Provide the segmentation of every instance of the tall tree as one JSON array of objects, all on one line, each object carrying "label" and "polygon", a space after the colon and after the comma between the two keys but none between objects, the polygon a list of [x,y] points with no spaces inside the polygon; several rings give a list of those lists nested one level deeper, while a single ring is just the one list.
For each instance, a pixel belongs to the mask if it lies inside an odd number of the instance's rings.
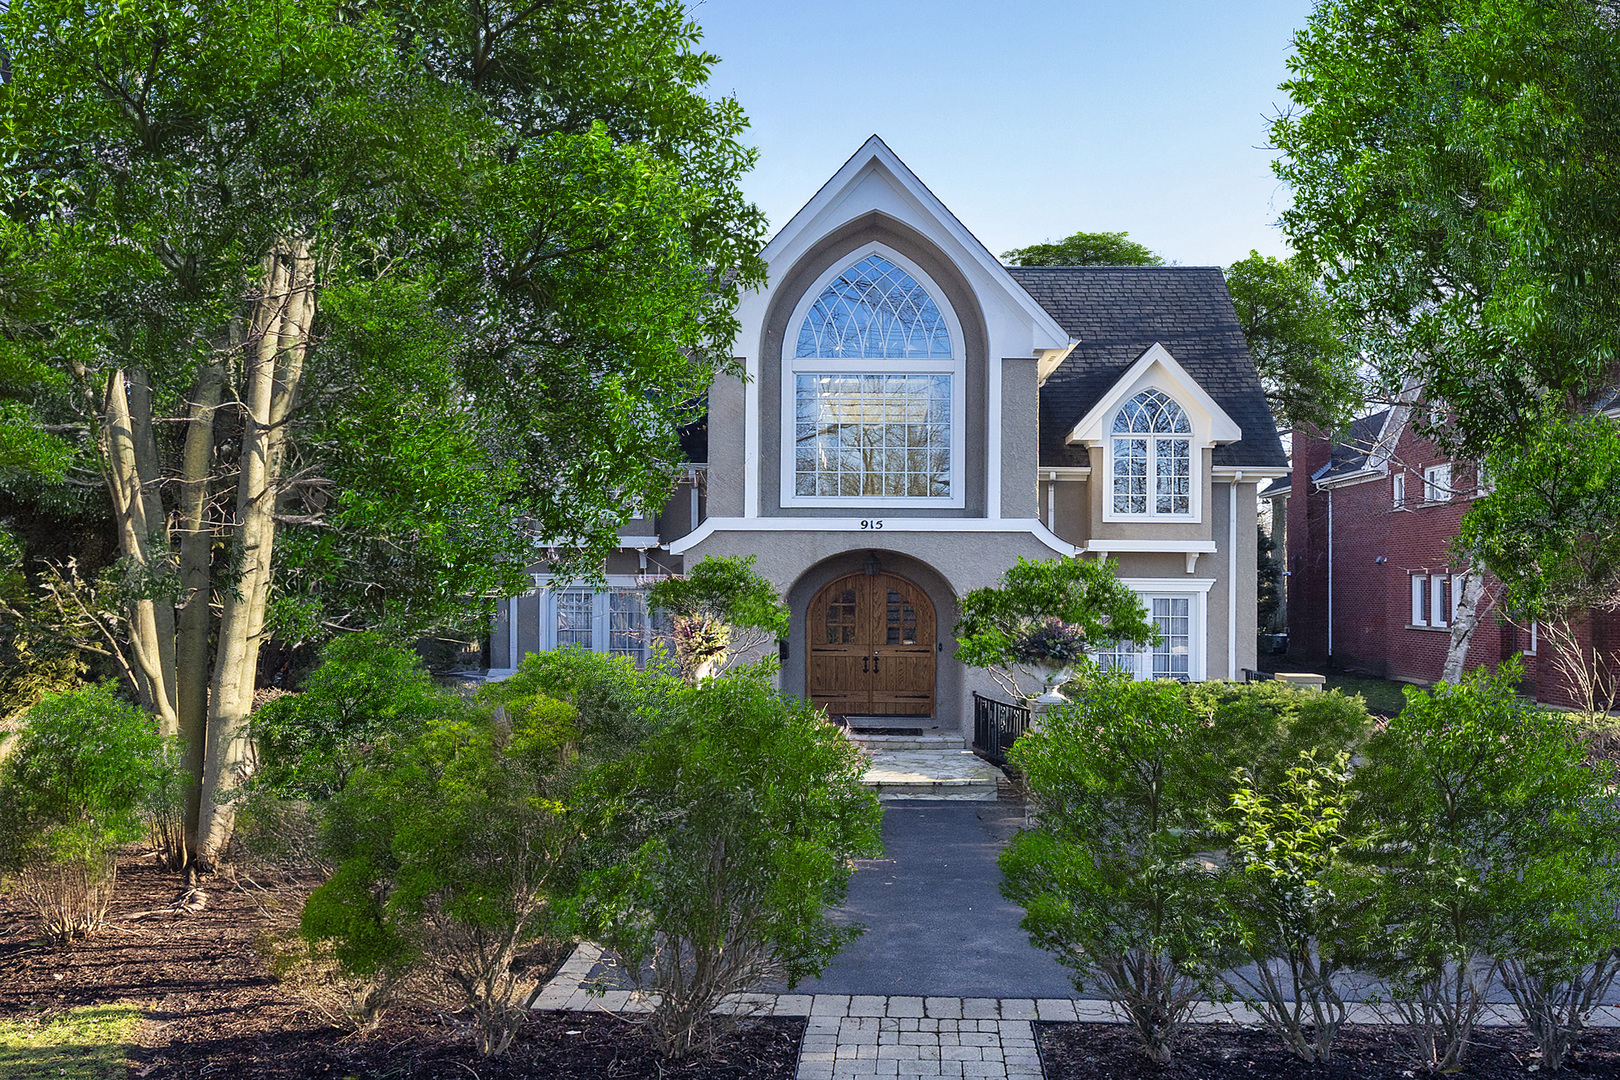
[{"label": "tall tree", "polygon": [[[1620,381],[1620,20],[1614,5],[1589,0],[1321,0],[1297,38],[1287,89],[1296,107],[1273,124],[1279,174],[1294,190],[1283,224],[1298,251],[1324,267],[1336,308],[1386,389],[1418,388],[1431,404],[1443,402],[1449,423],[1426,430],[1444,448],[1501,469],[1508,460],[1585,420]],[[1465,595],[1454,626],[1448,670],[1459,669],[1478,611]],[[1579,467],[1554,474],[1579,477]]]},{"label": "tall tree", "polygon": [[1250,353],[1280,427],[1308,425],[1324,431],[1333,431],[1349,418],[1363,396],[1354,356],[1347,344],[1329,298],[1314,267],[1297,255],[1282,260],[1254,252],[1226,269],[1226,280]]},{"label": "tall tree", "polygon": [[1127,231],[1094,233],[1078,232],[1060,241],[1037,244],[1004,252],[1001,257],[1013,265],[1030,267],[1049,266],[1159,266],[1164,264],[1163,258],[1137,242],[1129,240]]},{"label": "tall tree", "polygon": [[346,2],[299,0],[108,3],[26,0],[0,16],[14,76],[0,93],[8,151],[0,167],[0,269],[27,285],[26,326],[5,335],[4,355],[43,367],[68,384],[52,422],[77,435],[78,479],[98,478],[110,494],[121,543],[126,623],[111,641],[143,703],[185,740],[195,787],[187,820],[190,854],[206,869],[228,838],[260,648],[272,634],[292,641],[371,624],[410,634],[458,620],[487,620],[491,598],[518,590],[537,542],[562,546],[580,567],[612,546],[624,505],[666,492],[678,454],[676,430],[730,344],[735,287],[758,279],[761,218],[737,188],[753,154],[736,141],[745,123],[737,102],[702,93],[714,57],[697,50],[698,31],[674,0]]}]

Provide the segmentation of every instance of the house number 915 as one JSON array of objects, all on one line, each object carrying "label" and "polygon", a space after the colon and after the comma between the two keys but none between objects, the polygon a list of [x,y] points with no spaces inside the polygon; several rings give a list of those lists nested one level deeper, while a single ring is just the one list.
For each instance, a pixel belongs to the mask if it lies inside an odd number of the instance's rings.
[{"label": "house number 915", "polygon": [[881,530],[884,526],[884,519],[860,519],[860,530]]}]

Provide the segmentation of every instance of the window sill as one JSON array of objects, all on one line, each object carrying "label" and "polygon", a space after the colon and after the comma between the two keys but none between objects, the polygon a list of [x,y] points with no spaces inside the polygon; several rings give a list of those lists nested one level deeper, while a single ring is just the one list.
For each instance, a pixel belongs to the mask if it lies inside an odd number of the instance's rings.
[{"label": "window sill", "polygon": [[1405,628],[1409,630],[1433,632],[1439,632],[1449,634],[1451,629],[1450,625],[1444,626],[1418,625],[1408,623]]}]

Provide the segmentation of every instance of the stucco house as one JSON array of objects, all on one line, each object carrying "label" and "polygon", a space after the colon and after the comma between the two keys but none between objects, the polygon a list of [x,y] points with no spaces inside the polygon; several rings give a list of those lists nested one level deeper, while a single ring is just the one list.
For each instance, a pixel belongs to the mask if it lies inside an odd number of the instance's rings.
[{"label": "stucco house", "polygon": [[767,244],[768,285],[741,297],[736,355],[747,378],[719,377],[710,388],[707,422],[688,434],[689,465],[670,501],[657,515],[630,522],[602,592],[548,579],[537,565],[535,591],[508,602],[491,633],[491,675],[497,678],[528,651],[572,643],[639,656],[651,634],[640,588],[709,555],[751,554],[792,608],[792,630],[782,649],[782,685],[839,715],[925,718],[946,731],[968,729],[970,691],[993,692],[993,682],[954,659],[957,597],[996,580],[1018,558],[1112,558],[1164,632],[1159,647],[1109,656],[1144,677],[1229,678],[1254,665],[1256,486],[1287,473],[1286,460],[1219,268],[1020,268],[1003,266],[880,139],[872,137]]}]

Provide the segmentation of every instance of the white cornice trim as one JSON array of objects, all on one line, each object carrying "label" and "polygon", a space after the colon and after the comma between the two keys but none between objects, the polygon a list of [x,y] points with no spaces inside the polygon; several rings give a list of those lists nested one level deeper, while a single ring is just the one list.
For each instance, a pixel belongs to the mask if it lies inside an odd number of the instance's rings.
[{"label": "white cornice trim", "polygon": [[1038,382],[1038,388],[1043,386],[1048,379],[1071,353],[1076,346],[1080,343],[1080,339],[1071,337],[1066,347],[1052,349],[1037,349],[1036,353],[1038,360],[1037,366]]},{"label": "white cornice trim", "polygon": [[1085,481],[1089,479],[1092,469],[1088,466],[1044,467],[1038,470],[1038,478],[1047,481]]},{"label": "white cornice trim", "polygon": [[1071,430],[1067,437],[1068,444],[1101,444],[1107,434],[1104,430],[1111,422],[1128,392],[1155,366],[1160,366],[1174,386],[1185,392],[1212,419],[1212,429],[1208,437],[1215,444],[1241,441],[1243,437],[1242,429],[1176,360],[1162,344],[1155,342]]},{"label": "white cornice trim", "polygon": [[1315,480],[1315,486],[1322,490],[1356,485],[1379,479],[1387,475],[1388,468],[1386,464],[1376,467],[1364,468],[1333,477]]},{"label": "white cornice trim", "polygon": [[1169,578],[1120,578],[1119,582],[1135,592],[1154,592],[1161,591],[1175,593],[1180,592],[1209,593],[1216,583],[1213,579],[1196,579],[1188,580]]},{"label": "white cornice trim", "polygon": [[1265,468],[1222,466],[1216,466],[1211,469],[1212,478],[1219,480],[1232,480],[1232,481],[1273,479],[1290,475],[1291,470],[1287,468]]},{"label": "white cornice trim", "polygon": [[1085,542],[1081,547],[1086,553],[1108,554],[1116,552],[1131,553],[1215,553],[1218,545],[1212,540],[1118,539],[1094,539]]},{"label": "white cornice trim", "polygon": [[[807,517],[709,518],[694,531],[668,545],[671,554],[682,555],[718,532],[831,532],[854,533],[873,540],[887,534],[907,532],[982,533],[1027,534],[1059,554],[1072,557],[1082,550],[1058,538],[1037,519],[937,518],[896,517],[876,513],[863,517]],[[862,528],[862,522],[882,521],[881,529]]]}]

